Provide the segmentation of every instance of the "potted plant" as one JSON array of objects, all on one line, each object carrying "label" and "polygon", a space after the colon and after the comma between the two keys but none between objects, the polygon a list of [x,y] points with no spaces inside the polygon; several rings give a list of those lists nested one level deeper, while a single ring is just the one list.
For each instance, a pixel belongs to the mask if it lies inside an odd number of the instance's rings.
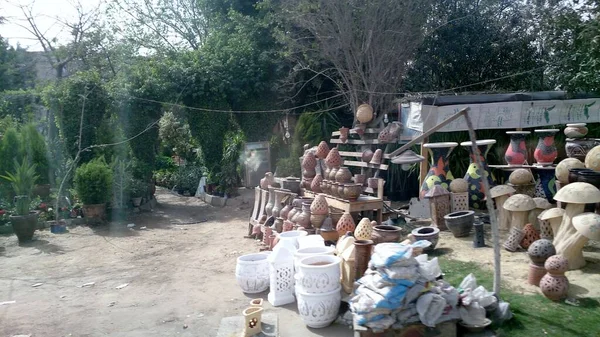
[{"label": "potted plant", "polygon": [[129,187],[129,191],[131,199],[132,202],[134,207],[138,207],[141,205],[142,199],[147,193],[148,189],[148,185],[144,182],[138,179],[132,179],[130,182]]},{"label": "potted plant", "polygon": [[104,220],[106,212],[106,203],[109,202],[112,196],[113,174],[111,169],[105,161],[103,157],[101,157],[84,164],[77,168],[74,179],[75,189],[83,205],[82,207],[84,216],[89,219],[97,219]]},{"label": "potted plant", "polygon": [[14,196],[14,212],[9,218],[14,231],[18,238],[19,242],[26,242],[31,240],[37,227],[38,213],[30,210],[31,198],[34,186],[38,178],[36,174],[36,165],[31,165],[24,159],[21,164],[14,160],[14,173],[7,172],[2,178],[9,182]]}]

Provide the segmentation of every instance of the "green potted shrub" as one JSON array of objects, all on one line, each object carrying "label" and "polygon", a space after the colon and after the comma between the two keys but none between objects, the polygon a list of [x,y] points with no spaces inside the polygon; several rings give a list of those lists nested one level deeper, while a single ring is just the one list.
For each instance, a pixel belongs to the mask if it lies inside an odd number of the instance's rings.
[{"label": "green potted shrub", "polygon": [[111,169],[105,161],[103,157],[91,161],[78,167],[75,173],[74,183],[76,192],[82,203],[83,214],[86,218],[99,219],[105,219],[106,209],[106,203],[110,201],[112,196],[113,174]]},{"label": "green potted shrub", "polygon": [[142,199],[143,197],[147,195],[148,191],[148,184],[138,179],[132,179],[130,182],[129,187],[129,191],[131,199],[132,202],[134,207],[138,207],[141,205]]},{"label": "green potted shrub", "polygon": [[30,210],[31,197],[34,186],[38,178],[36,174],[36,165],[31,165],[24,159],[21,164],[14,160],[14,173],[7,172],[2,178],[9,182],[14,196],[14,210],[9,218],[14,231],[18,238],[19,242],[26,242],[32,239],[37,226],[38,216],[37,212]]}]

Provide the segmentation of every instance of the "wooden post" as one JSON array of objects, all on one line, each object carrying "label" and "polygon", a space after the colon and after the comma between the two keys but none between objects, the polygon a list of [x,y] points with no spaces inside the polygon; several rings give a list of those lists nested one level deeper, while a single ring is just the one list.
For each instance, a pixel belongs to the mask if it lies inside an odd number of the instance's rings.
[{"label": "wooden post", "polygon": [[429,151],[425,151],[424,144],[428,142],[428,137],[424,137],[422,141],[420,147],[420,155],[424,157],[426,159],[420,163],[419,188],[423,183],[426,175],[428,171],[428,157]]}]

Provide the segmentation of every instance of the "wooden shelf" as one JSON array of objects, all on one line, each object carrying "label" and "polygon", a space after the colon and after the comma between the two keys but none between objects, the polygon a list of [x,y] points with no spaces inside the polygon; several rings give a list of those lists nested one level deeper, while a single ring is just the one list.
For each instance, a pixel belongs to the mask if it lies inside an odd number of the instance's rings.
[{"label": "wooden shelf", "polygon": [[364,140],[348,139],[345,143],[343,142],[339,139],[330,139],[330,143],[337,144],[347,144],[360,145],[381,144],[389,144],[387,143],[381,142],[377,139]]},{"label": "wooden shelf", "polygon": [[[380,224],[382,220],[382,215],[383,201],[382,199],[370,196],[362,195],[355,201],[351,201],[333,197],[325,194],[325,198],[327,202],[330,207],[338,209],[351,213],[359,212],[364,211],[378,211],[377,220]],[[304,188],[303,192],[305,196],[315,197],[316,193],[305,189]]]},{"label": "wooden shelf", "polygon": [[384,170],[387,170],[389,167],[389,165],[385,164],[376,165],[360,161],[352,161],[344,160],[344,165],[349,166],[359,167],[372,168]]},{"label": "wooden shelf", "polygon": [[[354,157],[361,158],[362,156],[362,152],[353,152],[343,151],[339,151],[340,155],[344,157]],[[391,157],[389,154],[385,154],[382,156],[386,159],[391,159]]]},{"label": "wooden shelf", "polygon": [[[380,133],[382,129],[376,128],[366,128],[364,133],[367,134],[376,134]],[[332,137],[334,136],[338,136],[340,135],[340,131],[335,131],[333,132],[332,133]],[[358,134],[353,129],[349,129],[349,134]]]}]

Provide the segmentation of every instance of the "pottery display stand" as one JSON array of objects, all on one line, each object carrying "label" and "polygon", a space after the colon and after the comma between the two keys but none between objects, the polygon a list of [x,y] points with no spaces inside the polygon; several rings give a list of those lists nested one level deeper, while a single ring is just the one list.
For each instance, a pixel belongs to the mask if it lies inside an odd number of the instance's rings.
[{"label": "pottery display stand", "polygon": [[255,201],[254,206],[251,217],[249,223],[249,230],[248,237],[252,236],[252,230],[255,225],[259,225],[262,218],[266,214],[265,207],[268,202],[269,198],[269,190],[264,190],[259,187],[255,187]]},{"label": "pottery display stand", "polygon": [[[329,195],[325,195],[325,198],[329,207],[351,213],[351,214],[361,212],[374,212],[373,216],[368,218],[374,219],[379,223],[381,223],[383,218],[383,200],[379,198],[363,195],[360,196],[356,201],[352,201],[336,198]],[[303,190],[305,196],[314,198],[316,195],[313,191]]]}]

